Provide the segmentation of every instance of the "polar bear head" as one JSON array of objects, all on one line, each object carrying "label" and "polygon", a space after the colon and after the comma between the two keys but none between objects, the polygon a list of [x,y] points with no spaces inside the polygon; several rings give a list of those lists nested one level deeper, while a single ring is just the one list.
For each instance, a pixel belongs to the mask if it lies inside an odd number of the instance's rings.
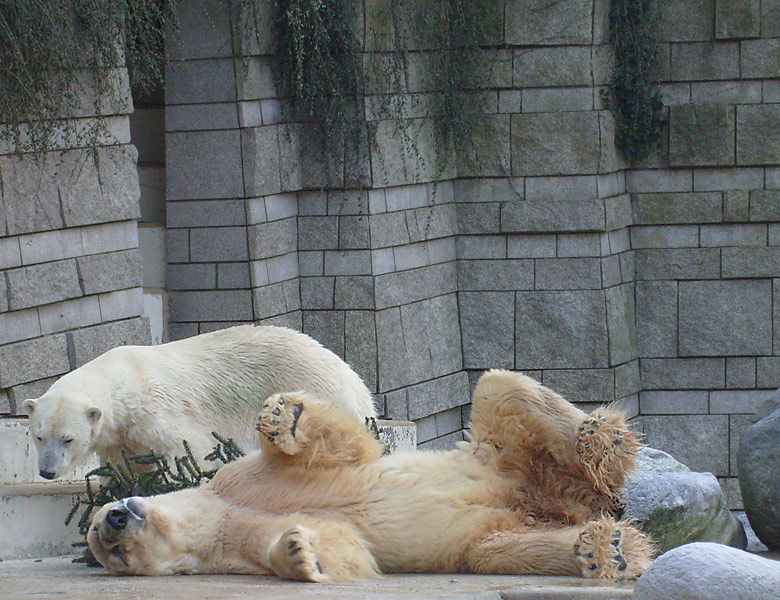
[{"label": "polar bear head", "polygon": [[[195,573],[201,571],[201,562],[192,550],[193,524],[192,506],[199,507],[198,496],[192,496],[192,489],[180,492],[147,498],[133,497],[103,506],[94,516],[87,535],[87,542],[95,558],[106,568],[114,573],[132,575],[161,575],[179,573]],[[200,519],[210,511],[200,511]]]},{"label": "polar bear head", "polygon": [[100,408],[94,405],[88,396],[72,391],[59,391],[52,388],[38,399],[29,399],[24,401],[21,407],[30,417],[30,432],[38,452],[38,462],[39,474],[46,479],[54,479],[62,476],[70,471],[72,467],[82,463],[93,448],[93,444],[101,429],[103,418],[103,413]]}]

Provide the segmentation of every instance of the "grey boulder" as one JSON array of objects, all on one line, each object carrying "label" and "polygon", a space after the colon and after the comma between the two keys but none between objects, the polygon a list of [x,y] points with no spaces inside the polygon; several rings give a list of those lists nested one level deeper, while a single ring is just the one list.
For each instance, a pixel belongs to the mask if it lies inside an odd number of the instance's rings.
[{"label": "grey boulder", "polygon": [[751,525],[759,540],[771,549],[780,549],[780,391],[773,393],[756,414],[756,422],[746,429],[740,441],[737,458],[740,485],[746,514]]},{"label": "grey boulder", "polygon": [[742,549],[746,548],[747,540],[742,523],[730,513],[725,497],[716,478],[712,474],[693,472],[665,452],[646,447],[640,453],[638,469],[629,477],[623,495],[625,507],[624,518],[636,519],[641,530],[650,536],[659,553],[691,542],[715,542]]},{"label": "grey boulder", "polygon": [[714,543],[698,542],[678,547],[657,558],[653,565],[637,580],[631,600],[770,600],[780,597],[780,565],[775,561],[760,557],[737,549]]}]

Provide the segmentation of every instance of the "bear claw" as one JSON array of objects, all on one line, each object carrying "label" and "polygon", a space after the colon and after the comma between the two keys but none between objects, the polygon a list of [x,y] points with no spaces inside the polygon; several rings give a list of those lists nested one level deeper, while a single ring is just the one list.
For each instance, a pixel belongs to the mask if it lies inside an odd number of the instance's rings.
[{"label": "bear claw", "polygon": [[646,538],[634,528],[623,522],[616,522],[613,518],[605,517],[589,523],[583,529],[575,546],[575,555],[584,577],[595,577],[616,580],[637,578],[650,564],[652,550]]},{"label": "bear claw", "polygon": [[324,573],[312,543],[317,533],[299,526],[285,531],[271,550],[271,563],[278,575],[284,578],[305,581],[323,582],[329,579]]},{"label": "bear claw", "polygon": [[296,435],[296,429],[304,408],[303,402],[294,403],[288,402],[281,396],[276,397],[272,396],[264,403],[258,419],[257,430],[269,441],[279,448],[282,452],[292,455],[297,453],[300,449],[300,445]]}]

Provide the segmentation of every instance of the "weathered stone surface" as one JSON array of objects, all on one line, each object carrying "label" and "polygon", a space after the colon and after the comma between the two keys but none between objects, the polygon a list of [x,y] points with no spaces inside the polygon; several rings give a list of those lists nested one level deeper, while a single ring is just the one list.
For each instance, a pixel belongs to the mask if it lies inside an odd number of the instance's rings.
[{"label": "weathered stone surface", "polygon": [[599,121],[597,112],[567,112],[512,115],[512,175],[564,175],[591,174],[598,172],[600,155],[599,140]]},{"label": "weathered stone surface", "polygon": [[416,419],[422,418],[428,415],[435,414],[456,407],[467,404],[470,399],[469,395],[468,378],[464,371],[439,378],[410,387],[407,391],[409,407],[409,419]]},{"label": "weathered stone surface", "polygon": [[722,201],[721,194],[717,192],[707,193],[672,193],[650,194],[634,194],[631,205],[634,225],[682,224],[722,222]]},{"label": "weathered stone surface", "polygon": [[396,306],[429,298],[444,293],[449,293],[457,291],[457,275],[455,262],[449,262],[396,273],[389,273],[375,277],[376,306],[378,310],[392,306]]},{"label": "weathered stone surface", "polygon": [[737,164],[741,165],[758,164],[771,164],[780,162],[780,138],[765,135],[767,131],[776,131],[780,126],[780,104],[766,104],[751,106],[738,106],[737,111]]},{"label": "weathered stone surface", "polygon": [[592,0],[565,0],[561,2],[550,3],[545,0],[511,0],[506,3],[505,36],[507,44],[527,45],[590,44],[592,37]]},{"label": "weathered stone surface", "polygon": [[742,246],[765,246],[767,237],[767,232],[764,224],[726,224],[724,225],[702,225],[700,228],[700,243],[702,247]]},{"label": "weathered stone surface", "polygon": [[[746,430],[741,439],[737,456],[740,486],[746,513],[753,529],[760,540],[770,548],[780,549],[780,393],[775,392],[768,401],[770,412]],[[766,410],[759,412],[759,417]]]},{"label": "weathered stone surface", "polygon": [[544,200],[534,201],[528,200],[503,203],[501,215],[501,232],[524,232],[533,233],[550,232],[603,231],[605,226],[605,208],[602,200],[594,199],[592,200],[566,201],[554,201]]},{"label": "weathered stone surface", "polygon": [[543,380],[544,384],[562,395],[570,401],[577,403],[584,402],[605,404],[616,399],[615,394],[615,375],[613,369],[574,369],[558,370],[550,369],[544,371]]},{"label": "weathered stone surface", "polygon": [[340,187],[344,186],[344,146],[326,138],[315,128],[308,128],[300,124],[286,124],[280,126],[279,136],[281,188],[286,191],[309,188]]},{"label": "weathered stone surface", "polygon": [[6,281],[8,285],[8,305],[10,310],[16,310],[64,300],[82,295],[75,259],[66,260],[40,264],[6,271]]},{"label": "weathered stone surface", "polygon": [[345,344],[344,359],[362,378],[369,390],[377,391],[377,346],[375,320],[373,311],[362,311],[350,310],[345,313]]},{"label": "weathered stone surface", "polygon": [[549,368],[596,368],[608,366],[608,348],[604,292],[597,290],[555,291],[521,292],[516,293],[516,369]]},{"label": "weathered stone surface", "polygon": [[87,328],[81,328],[67,334],[72,353],[74,363],[71,368],[77,368],[114,347],[125,345],[148,345],[152,342],[148,317],[145,316]]},{"label": "weathered stone surface", "polygon": [[731,2],[727,0],[715,0],[715,36],[719,39],[758,37],[760,32],[760,0],[744,0],[740,2]]},{"label": "weathered stone surface", "polygon": [[246,225],[247,221],[245,214],[244,202],[240,200],[204,200],[202,201],[188,201],[168,202],[166,206],[166,224],[168,228],[189,227],[205,227]]},{"label": "weathered stone surface", "polygon": [[721,388],[725,386],[725,361],[721,358],[644,358],[639,360],[644,389],[696,389]]},{"label": "weathered stone surface", "polygon": [[[302,216],[297,219],[298,227],[298,248],[302,250],[325,249],[334,249],[338,248],[338,217],[332,216]],[[270,229],[276,225],[269,225]]]},{"label": "weathered stone surface", "polygon": [[369,276],[341,276],[336,278],[335,285],[334,305],[335,309],[362,309],[366,310],[374,308],[373,277]]},{"label": "weathered stone surface", "polygon": [[142,273],[141,254],[137,249],[119,252],[94,255],[77,258],[80,280],[85,294],[92,294],[139,286],[142,282]]},{"label": "weathered stone surface", "polygon": [[647,248],[635,250],[636,268],[636,280],[673,280],[696,279],[718,279],[720,275],[720,250],[716,248]]},{"label": "weathered stone surface", "polygon": [[459,306],[460,324],[462,335],[464,368],[474,368],[484,369],[493,368],[514,368],[514,294],[510,292],[459,292]]},{"label": "weathered stone surface", "polygon": [[685,41],[706,41],[712,39],[712,24],[714,20],[714,6],[712,0],[664,0],[657,3],[659,11],[656,29],[660,41],[676,42]]},{"label": "weathered stone surface", "polygon": [[302,308],[305,310],[318,310],[333,309],[334,305],[334,277],[302,277],[300,281],[301,299]]},{"label": "weathered stone surface", "polygon": [[669,598],[684,598],[688,600],[751,600],[774,597],[780,585],[780,566],[774,561],[737,549],[713,543],[699,542],[678,548],[658,558],[636,583],[632,600],[663,600]]},{"label": "weathered stone surface", "polygon": [[3,346],[3,359],[0,363],[0,387],[5,388],[61,374],[70,370],[67,353],[65,334],[58,334],[33,339]]},{"label": "weathered stone surface", "polygon": [[510,116],[503,114],[496,114],[473,117],[469,131],[459,139],[456,145],[456,169],[458,177],[493,176],[503,176],[509,171],[510,163]]},{"label": "weathered stone surface", "polygon": [[303,331],[318,341],[324,346],[342,358],[344,357],[345,317],[345,313],[341,311],[330,311],[303,311]]},{"label": "weathered stone surface", "polygon": [[539,259],[535,260],[535,289],[563,290],[584,289],[601,289],[601,282],[600,259],[593,257],[582,257],[580,258],[571,258]]},{"label": "weathered stone surface", "polygon": [[244,260],[248,259],[247,238],[247,229],[243,227],[215,227],[211,228],[195,228],[190,230],[190,259],[195,262],[217,261],[233,261]]},{"label": "weathered stone surface", "polygon": [[529,290],[534,288],[534,265],[532,260],[520,260],[503,259],[499,260],[458,260],[458,290],[463,291],[511,291],[523,289]]},{"label": "weathered stone surface", "polygon": [[706,356],[771,354],[772,342],[771,320],[772,316],[772,294],[770,281],[757,280],[729,281],[684,281],[679,283],[679,352],[681,356]]},{"label": "weathered stone surface", "polygon": [[648,415],[655,414],[707,414],[709,406],[707,391],[642,391],[640,395],[640,403],[642,414]]},{"label": "weathered stone surface", "polygon": [[676,81],[714,80],[725,79],[739,79],[740,62],[739,57],[740,44],[736,42],[702,42],[700,43],[687,43],[673,44],[671,50],[671,78]]},{"label": "weathered stone surface", "polygon": [[178,291],[169,293],[169,302],[170,318],[172,322],[183,321],[239,321],[252,319],[252,293],[248,290],[220,290],[218,291]]},{"label": "weathered stone surface", "polygon": [[[732,389],[736,388],[743,389],[756,387],[756,380],[757,370],[756,359],[751,357],[728,357],[726,360],[726,387]],[[759,387],[773,387],[771,386],[763,385]]]},{"label": "weathered stone surface", "polygon": [[778,57],[780,57],[780,39],[773,39],[746,40],[741,43],[741,65],[743,78],[775,78],[780,76],[780,64],[778,64]]},{"label": "weathered stone surface", "polygon": [[[280,153],[278,149],[279,126],[267,126],[241,130],[241,157],[243,161],[243,173],[245,193],[249,196],[259,196],[280,193],[281,189],[281,182]],[[301,200],[301,214],[309,214],[302,208],[311,204],[310,200],[320,199],[319,195]]]},{"label": "weathered stone surface", "polygon": [[591,86],[591,55],[589,47],[567,46],[551,48],[534,48],[515,51],[513,59],[513,83],[516,88],[539,87],[579,86]]},{"label": "weathered stone surface", "polygon": [[664,552],[681,545],[699,541],[720,543],[744,549],[746,545],[745,534],[741,524],[730,512],[724,495],[715,477],[710,473],[694,473],[666,453],[650,448],[642,449],[639,468],[628,478],[622,499],[626,507],[623,517],[637,520],[640,528],[649,535],[660,552]]},{"label": "weathered stone surface", "polygon": [[722,248],[722,274],[724,278],[746,278],[775,277],[780,275],[780,247],[732,248]]},{"label": "weathered stone surface", "polygon": [[611,366],[627,362],[637,357],[636,316],[634,294],[634,283],[607,288],[604,292],[606,301],[609,347],[609,360]]},{"label": "weathered stone surface", "polygon": [[169,133],[166,138],[167,196],[168,200],[188,199],[226,198],[243,196],[244,191],[243,178],[241,170],[242,162],[241,142],[239,132],[234,130],[225,131],[204,131]]},{"label": "weathered stone surface", "polygon": [[671,166],[714,166],[734,164],[735,106],[707,104],[709,105],[684,105],[670,107],[670,151],[669,158]]},{"label": "weathered stone surface", "polygon": [[646,443],[651,446],[668,452],[695,471],[712,473],[717,476],[725,476],[729,474],[728,445],[728,415],[652,415],[642,417]]},{"label": "weathered stone surface", "polygon": [[632,228],[630,234],[632,248],[638,249],[645,248],[670,248],[695,247],[699,245],[699,227],[691,225],[668,225],[664,226],[637,226]]},{"label": "weathered stone surface", "polygon": [[231,58],[187,61],[167,61],[166,66],[166,101],[171,104],[212,103],[236,101],[236,84],[234,62]]}]

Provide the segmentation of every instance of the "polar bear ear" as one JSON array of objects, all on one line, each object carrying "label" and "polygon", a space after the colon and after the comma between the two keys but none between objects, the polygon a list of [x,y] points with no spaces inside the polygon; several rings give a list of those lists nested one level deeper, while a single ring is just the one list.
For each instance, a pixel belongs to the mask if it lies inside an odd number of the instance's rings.
[{"label": "polar bear ear", "polygon": [[36,406],[37,400],[33,399],[28,399],[21,403],[21,408],[28,416],[32,415],[34,411]]},{"label": "polar bear ear", "polygon": [[102,410],[97,407],[92,406],[86,410],[86,415],[89,421],[96,422],[100,419],[102,415]]}]

